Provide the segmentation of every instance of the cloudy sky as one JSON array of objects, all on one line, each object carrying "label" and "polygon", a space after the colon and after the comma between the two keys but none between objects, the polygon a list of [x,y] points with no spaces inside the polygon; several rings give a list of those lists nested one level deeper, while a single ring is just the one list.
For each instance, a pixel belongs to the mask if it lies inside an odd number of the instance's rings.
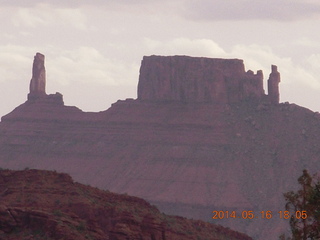
[{"label": "cloudy sky", "polygon": [[255,71],[262,69],[267,80],[271,64],[276,64],[281,75],[281,101],[295,103],[320,112],[320,0],[147,0],[67,0],[58,2],[54,0],[0,0],[0,116],[4,115],[26,100],[30,81],[33,57],[37,51],[46,55],[47,93],[61,92],[66,105],[75,105],[85,111],[101,111],[107,109],[111,104],[119,99],[135,98],[141,59],[145,55],[184,55],[220,58],[239,58],[244,60],[246,69]]}]

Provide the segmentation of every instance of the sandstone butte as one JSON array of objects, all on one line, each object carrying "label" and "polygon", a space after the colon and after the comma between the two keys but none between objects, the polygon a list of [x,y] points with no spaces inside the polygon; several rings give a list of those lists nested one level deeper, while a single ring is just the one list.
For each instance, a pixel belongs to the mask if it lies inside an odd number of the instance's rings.
[{"label": "sandstone butte", "polygon": [[80,240],[90,239],[103,240],[126,240],[130,239],[149,240],[196,240],[201,239],[224,240],[253,240],[250,237],[223,227],[197,220],[190,220],[180,217],[162,214],[158,209],[142,199],[125,195],[116,194],[74,182],[70,176],[65,174],[41,170],[26,170],[22,171],[2,170],[0,174],[0,190],[1,194],[0,213],[0,239],[5,240],[63,239]]},{"label": "sandstone butte", "polygon": [[[294,104],[279,103],[279,89],[280,75],[276,66],[272,66],[268,81],[268,95],[263,88],[263,72],[246,71],[242,59],[216,59],[180,56],[154,56],[144,57],[141,65],[138,89],[138,98],[122,100],[115,103],[107,110],[95,113],[82,111],[75,107],[65,106],[61,93],[47,95],[45,91],[44,55],[37,54],[34,61],[32,78],[27,101],[2,118],[0,125],[0,164],[2,168],[17,169],[31,168],[53,170],[70,174],[76,181],[119,193],[125,193],[145,199],[156,206],[165,213],[213,222],[247,234],[255,239],[275,239],[289,228],[288,220],[281,219],[278,212],[285,210],[284,193],[297,188],[296,180],[305,167],[312,173],[319,170],[320,156],[320,119],[319,114]],[[213,211],[235,211],[240,218],[234,219],[230,218],[212,219]],[[257,219],[243,219],[240,214],[244,211],[253,211]],[[272,211],[272,219],[262,219],[261,211]]]}]

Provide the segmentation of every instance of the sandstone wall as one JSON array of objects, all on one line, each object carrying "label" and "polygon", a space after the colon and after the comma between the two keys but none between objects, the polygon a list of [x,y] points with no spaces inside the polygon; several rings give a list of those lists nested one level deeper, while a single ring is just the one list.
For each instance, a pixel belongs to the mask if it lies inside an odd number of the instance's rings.
[{"label": "sandstone wall", "polygon": [[159,56],[151,56],[143,58],[140,70],[140,74],[138,88],[138,100],[165,101],[190,102],[227,103],[232,103],[241,101],[250,98],[262,99],[264,95],[263,84],[263,75],[261,70],[256,75],[251,71],[245,72],[243,61],[238,59],[220,59],[196,57],[178,56],[171,56],[167,57]]}]

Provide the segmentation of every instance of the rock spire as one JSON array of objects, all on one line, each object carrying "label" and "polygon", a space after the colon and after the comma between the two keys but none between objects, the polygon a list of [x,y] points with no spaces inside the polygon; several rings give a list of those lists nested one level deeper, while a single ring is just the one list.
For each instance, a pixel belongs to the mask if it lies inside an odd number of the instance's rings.
[{"label": "rock spire", "polygon": [[40,53],[36,53],[35,57],[34,58],[32,72],[32,78],[30,82],[30,91],[28,95],[28,100],[33,99],[40,98],[46,96],[45,85],[46,87],[46,73],[44,63],[45,57],[44,55]]},{"label": "rock spire", "polygon": [[279,103],[280,94],[279,93],[280,74],[277,69],[277,66],[273,65],[272,64],[271,69],[272,71],[269,77],[268,82],[268,94],[270,102],[275,103],[275,104]]}]

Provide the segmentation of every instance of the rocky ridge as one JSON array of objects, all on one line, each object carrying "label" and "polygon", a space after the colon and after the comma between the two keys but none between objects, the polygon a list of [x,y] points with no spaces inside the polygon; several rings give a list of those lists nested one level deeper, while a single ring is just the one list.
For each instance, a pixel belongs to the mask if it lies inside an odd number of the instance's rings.
[{"label": "rocky ridge", "polygon": [[149,240],[181,239],[244,240],[253,239],[243,234],[232,231],[223,227],[199,221],[189,220],[185,218],[161,214],[156,207],[141,199],[134,197],[112,193],[74,182],[69,175],[55,172],[35,170],[14,171],[8,170],[0,170],[0,193],[1,197],[0,210],[0,238],[4,240],[51,239],[68,239],[125,240],[132,239]]},{"label": "rocky ridge", "polygon": [[[65,106],[54,101],[50,101],[48,96],[34,101],[30,99],[2,118],[0,125],[0,163],[3,168],[22,169],[26,167],[69,172],[75,180],[120,193],[126,193],[146,199],[168,213],[212,222],[212,210],[230,211],[235,209],[240,215],[243,210],[251,210],[257,212],[273,210],[275,216],[269,220],[258,218],[253,220],[243,219],[222,219],[213,221],[243,232],[257,239],[275,239],[288,227],[288,223],[277,216],[277,212],[284,209],[283,193],[295,188],[297,177],[301,175],[301,170],[305,168],[317,171],[319,167],[320,137],[320,119],[319,114],[294,104],[279,103],[279,87],[280,75],[274,65],[269,78],[267,96],[260,84],[262,73],[245,72],[242,60],[230,60],[195,58],[182,56],[168,57],[151,56],[144,58],[141,66],[137,100],[129,99],[115,103],[108,110],[97,113],[86,113],[75,107]],[[215,87],[208,94],[202,93],[210,82],[219,88],[219,94],[215,95]],[[183,79],[192,91],[183,86]],[[237,84],[233,87],[229,87],[232,81]],[[220,95],[225,97],[219,101]]]}]

